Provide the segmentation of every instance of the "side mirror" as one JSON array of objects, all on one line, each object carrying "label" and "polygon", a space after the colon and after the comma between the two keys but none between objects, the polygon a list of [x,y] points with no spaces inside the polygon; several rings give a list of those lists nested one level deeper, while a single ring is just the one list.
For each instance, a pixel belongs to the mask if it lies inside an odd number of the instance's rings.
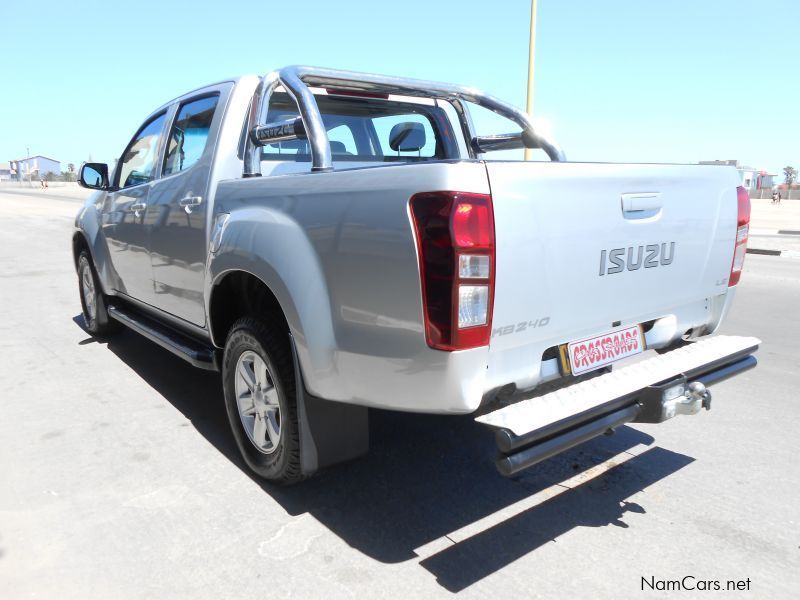
[{"label": "side mirror", "polygon": [[105,190],[109,190],[108,166],[103,163],[83,163],[80,169],[78,181],[79,185],[88,189]]}]

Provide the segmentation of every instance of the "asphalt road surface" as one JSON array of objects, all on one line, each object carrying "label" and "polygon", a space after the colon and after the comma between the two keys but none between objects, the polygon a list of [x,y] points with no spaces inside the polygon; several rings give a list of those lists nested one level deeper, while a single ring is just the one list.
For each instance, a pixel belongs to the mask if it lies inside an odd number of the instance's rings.
[{"label": "asphalt road surface", "polygon": [[[250,478],[239,459],[226,422],[217,375],[195,369],[130,331],[103,342],[84,333],[70,251],[71,222],[80,205],[68,189],[14,194],[0,188],[0,397],[0,596],[4,599],[277,598],[629,598],[662,597],[669,580],[702,589],[704,581],[734,582],[747,590],[720,594],[738,598],[800,598],[800,471],[798,453],[800,358],[800,260],[750,254],[725,333],[754,335],[763,339],[758,368],[714,388],[713,411],[655,426],[631,426],[550,460],[511,481],[495,474],[493,436],[470,418],[371,413],[372,450],[366,458],[330,470],[296,488],[278,489]],[[705,591],[683,591],[678,597],[709,597]]]}]

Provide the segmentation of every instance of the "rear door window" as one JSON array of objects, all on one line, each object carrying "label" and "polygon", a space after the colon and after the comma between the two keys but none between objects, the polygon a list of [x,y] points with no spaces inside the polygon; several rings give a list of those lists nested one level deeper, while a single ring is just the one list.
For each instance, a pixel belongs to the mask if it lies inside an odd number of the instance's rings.
[{"label": "rear door window", "polygon": [[181,105],[169,135],[164,161],[163,174],[168,175],[188,169],[196,163],[202,156],[206,147],[212,121],[219,97],[216,93],[215,95],[189,101]]}]

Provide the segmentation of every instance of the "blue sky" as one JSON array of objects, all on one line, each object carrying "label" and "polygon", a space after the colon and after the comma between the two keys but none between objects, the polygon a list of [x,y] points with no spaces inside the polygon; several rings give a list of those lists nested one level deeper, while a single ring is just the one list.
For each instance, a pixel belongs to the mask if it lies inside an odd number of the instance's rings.
[{"label": "blue sky", "polygon": [[[307,64],[439,80],[478,86],[521,107],[525,106],[529,0],[401,0],[397,2],[345,2],[308,0],[294,3],[264,1],[192,2],[60,2],[41,0],[24,9],[14,8],[3,25],[0,47],[4,61],[0,99],[0,162],[23,156],[27,150],[76,164],[90,156],[107,162],[117,156],[144,117],[158,105],[186,91],[232,75],[263,72],[289,64]],[[536,114],[547,120],[570,160],[653,162],[687,162],[732,158],[779,174],[787,163],[800,168],[800,119],[796,108],[800,94],[796,48],[791,40],[798,12],[792,0],[672,0],[666,3],[647,0],[539,0],[536,75]],[[479,129],[498,131],[498,122],[479,116]]]}]

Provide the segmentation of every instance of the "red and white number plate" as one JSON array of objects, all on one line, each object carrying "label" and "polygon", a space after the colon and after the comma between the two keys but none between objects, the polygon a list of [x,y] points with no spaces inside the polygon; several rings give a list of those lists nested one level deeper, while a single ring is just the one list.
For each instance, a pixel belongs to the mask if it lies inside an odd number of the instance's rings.
[{"label": "red and white number plate", "polygon": [[579,341],[571,342],[567,346],[572,374],[577,375],[601,368],[621,359],[641,353],[644,349],[644,339],[640,327],[637,325]]}]

